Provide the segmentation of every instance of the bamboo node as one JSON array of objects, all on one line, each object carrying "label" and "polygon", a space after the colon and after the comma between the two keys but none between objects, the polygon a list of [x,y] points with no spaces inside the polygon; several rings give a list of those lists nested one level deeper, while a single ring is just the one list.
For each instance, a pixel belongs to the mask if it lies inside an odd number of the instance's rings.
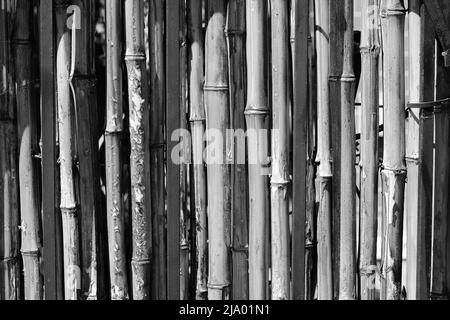
[{"label": "bamboo node", "polygon": [[225,85],[218,85],[216,86],[204,85],[203,90],[209,92],[214,92],[227,91],[229,90],[229,86]]}]

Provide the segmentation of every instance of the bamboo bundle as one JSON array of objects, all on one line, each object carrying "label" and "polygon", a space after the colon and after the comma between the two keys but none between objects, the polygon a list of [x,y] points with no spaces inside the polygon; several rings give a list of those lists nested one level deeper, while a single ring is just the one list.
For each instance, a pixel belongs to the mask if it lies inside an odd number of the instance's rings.
[{"label": "bamboo bundle", "polygon": [[69,6],[68,1],[60,0],[56,2],[56,25],[58,34],[56,67],[57,79],[58,124],[60,152],[59,156],[60,176],[60,206],[62,217],[63,232],[64,274],[64,298],[67,300],[77,300],[79,296],[80,282],[80,263],[79,240],[79,226],[78,222],[79,216],[78,206],[75,191],[74,162],[73,156],[75,147],[73,139],[73,125],[74,121],[73,106],[71,90],[71,66],[75,57],[71,57],[72,45],[72,36],[67,24],[67,10]]},{"label": "bamboo bundle", "polygon": [[339,300],[350,300],[356,298],[355,289],[355,273],[356,269],[355,262],[356,249],[355,202],[355,121],[354,106],[355,76],[353,70],[353,0],[344,0],[342,4],[343,8],[345,27],[343,42],[343,68],[340,80],[341,86],[341,109],[340,124],[341,128],[340,143],[340,177],[339,181],[340,185],[340,247],[339,296]]},{"label": "bamboo bundle", "polygon": [[402,0],[387,0],[382,9],[382,25],[383,35],[385,99],[384,105],[384,150],[382,176],[384,208],[383,218],[384,222],[384,232],[383,236],[384,248],[382,259],[382,271],[386,280],[382,290],[382,296],[390,300],[396,300],[400,298],[401,290],[403,217],[404,189],[406,175],[405,156],[405,132],[404,109],[405,96],[404,57],[404,31],[405,9]]},{"label": "bamboo bundle", "polygon": [[245,116],[244,112],[246,100],[246,76],[245,53],[245,0],[230,0],[228,12],[227,31],[230,69],[230,104],[231,108],[230,121],[231,127],[234,131],[236,140],[233,146],[232,187],[232,253],[233,287],[232,298],[235,300],[248,300],[249,289],[248,268],[248,174],[247,167],[245,163],[246,159],[245,141],[241,135],[245,129]]},{"label": "bamboo bundle", "polygon": [[365,300],[375,300],[376,258],[377,232],[378,198],[378,126],[379,120],[378,116],[379,100],[379,78],[378,74],[379,68],[380,43],[379,34],[378,5],[378,0],[363,0],[361,9],[363,22],[362,27],[361,55],[362,59],[362,100],[361,147],[361,194],[360,229],[359,233],[360,241],[359,264],[360,286],[360,299]]},{"label": "bamboo bundle", "polygon": [[206,175],[203,158],[205,123],[206,118],[205,114],[203,89],[204,77],[204,46],[202,22],[202,0],[190,0],[188,14],[190,54],[189,52],[190,70],[189,86],[190,92],[190,125],[192,136],[192,152],[194,176],[194,189],[196,237],[196,300],[206,300],[208,291],[207,285],[208,279],[208,247],[206,199]]},{"label": "bamboo bundle", "polygon": [[131,180],[132,228],[133,237],[132,252],[132,272],[133,300],[146,300],[150,298],[151,248],[152,244],[149,190],[147,179],[149,172],[149,111],[147,97],[148,91],[145,70],[146,66],[144,34],[144,19],[143,0],[125,0],[125,9],[126,50],[125,57],[128,74],[128,89],[130,112],[129,112],[131,152],[130,158]]},{"label": "bamboo bundle", "polygon": [[330,120],[329,97],[328,75],[329,71],[329,36],[330,28],[329,16],[330,0],[319,0],[315,4],[316,20],[317,70],[317,101],[318,105],[317,118],[317,131],[318,143],[317,158],[318,168],[316,186],[318,201],[317,228],[317,268],[318,300],[331,300],[333,296],[332,289],[332,277],[331,252],[332,254],[331,239],[332,235],[331,230],[331,192],[332,170],[330,143]]},{"label": "bamboo bundle", "polygon": [[258,0],[246,0],[247,37],[246,42],[247,64],[247,102],[245,112],[248,134],[248,150],[249,164],[248,168],[249,178],[249,290],[249,300],[264,300],[266,296],[266,219],[268,212],[265,201],[267,178],[263,175],[261,162],[259,158],[260,154],[267,154],[267,148],[259,138],[260,131],[265,127],[264,122],[270,111],[266,102],[267,90],[265,81],[267,73],[264,60],[265,44],[264,30],[266,23],[266,2]]},{"label": "bamboo bundle", "polygon": [[[210,0],[207,5],[208,11],[208,22],[206,32],[206,70],[204,90],[207,121],[207,140],[215,139],[212,146],[218,159],[213,158],[209,149],[207,168],[208,212],[209,248],[209,267],[208,300],[214,300],[229,299],[230,272],[229,267],[230,225],[230,167],[226,162],[228,154],[223,142],[226,136],[226,131],[229,127],[229,98],[227,50],[225,36],[225,28],[227,4],[225,0]],[[217,143],[218,139],[223,143]]]},{"label": "bamboo bundle", "polygon": [[11,1],[7,0],[0,1],[0,47],[0,150],[2,150],[0,157],[0,193],[2,197],[0,201],[0,219],[2,227],[0,239],[0,299],[5,300],[15,300],[20,298],[20,288],[19,245],[19,212],[17,156],[17,135],[15,124],[16,118],[13,76],[14,72],[11,56],[11,32],[10,28],[12,20],[12,12]]},{"label": "bamboo bundle", "polygon": [[[405,285],[408,300],[421,300],[429,298],[429,256],[427,246],[432,243],[428,236],[431,225],[428,220],[432,211],[432,189],[433,145],[425,142],[433,140],[433,120],[430,110],[409,108],[406,120],[406,157],[408,182],[406,186],[405,197],[405,213],[407,233],[406,262],[406,281]],[[432,101],[434,97],[435,72],[434,59],[434,50],[435,42],[433,25],[422,1],[418,0],[409,0],[409,68],[410,72],[409,85],[409,103],[420,103],[424,101]]]},{"label": "bamboo bundle", "polygon": [[154,57],[150,61],[150,101],[151,115],[150,119],[151,123],[150,133],[151,173],[151,187],[152,193],[151,206],[151,210],[153,217],[152,221],[153,251],[152,278],[151,277],[152,289],[152,299],[165,299],[167,295],[166,280],[166,241],[165,218],[165,200],[164,191],[165,187],[164,178],[164,152],[165,146],[164,133],[165,82],[164,57],[164,16],[165,0],[151,0],[149,12],[149,37],[150,57]]}]

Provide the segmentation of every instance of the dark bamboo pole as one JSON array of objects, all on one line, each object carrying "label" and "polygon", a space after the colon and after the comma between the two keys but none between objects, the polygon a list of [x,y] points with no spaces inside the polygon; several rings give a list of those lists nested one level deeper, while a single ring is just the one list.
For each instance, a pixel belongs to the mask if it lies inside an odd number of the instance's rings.
[{"label": "dark bamboo pole", "polygon": [[127,65],[130,118],[130,132],[131,152],[130,159],[131,181],[132,225],[133,240],[132,249],[132,272],[133,300],[146,300],[150,298],[150,277],[152,237],[151,230],[150,201],[150,193],[148,180],[149,170],[149,110],[147,96],[149,91],[146,79],[144,28],[144,19],[143,0],[125,0],[125,14],[126,46],[125,60]]},{"label": "dark bamboo pole", "polygon": [[330,119],[329,96],[328,76],[329,70],[329,41],[330,25],[329,16],[330,0],[322,0],[316,2],[315,10],[316,14],[316,20],[317,68],[317,100],[318,104],[317,119],[317,129],[318,145],[317,156],[318,168],[316,184],[318,199],[317,230],[317,266],[318,300],[331,300],[333,296],[332,289],[332,262],[331,257],[332,253],[331,240],[332,236],[331,229],[331,192],[332,170],[330,143],[331,136],[330,131],[331,124]]},{"label": "dark bamboo pole", "polygon": [[345,0],[342,2],[343,8],[343,22],[345,26],[343,41],[343,69],[340,80],[341,84],[341,110],[340,123],[341,127],[340,144],[340,214],[340,260],[339,283],[339,299],[343,300],[356,299],[355,291],[356,255],[356,219],[355,196],[356,192],[355,187],[355,123],[354,104],[355,76],[353,70],[353,0]]},{"label": "dark bamboo pole", "polygon": [[232,181],[232,267],[233,280],[232,297],[235,300],[248,300],[249,294],[248,261],[248,174],[246,162],[246,153],[245,138],[242,139],[246,126],[245,122],[246,84],[245,45],[245,0],[229,0],[227,35],[230,65],[230,105],[231,110],[230,119],[231,127],[234,131],[233,152]]},{"label": "dark bamboo pole", "polygon": [[[0,193],[2,197],[0,201],[0,219],[3,232],[0,238],[0,299],[5,300],[15,300],[20,298],[20,292],[21,286],[20,282],[19,249],[19,218],[20,220],[18,190],[19,190],[17,162],[18,164],[17,128],[15,124],[17,118],[15,107],[14,85],[11,47],[12,5],[11,1],[7,0],[1,0],[0,5],[0,56],[0,108],[0,150],[3,150],[0,156]],[[27,31],[27,24],[23,28]],[[25,71],[28,69],[24,66]]]},{"label": "dark bamboo pole", "polygon": [[225,28],[227,4],[225,0],[209,0],[208,5],[208,22],[206,32],[206,57],[205,61],[206,71],[204,88],[207,122],[207,140],[213,142],[208,148],[214,148],[214,157],[208,150],[207,165],[208,217],[209,257],[208,300],[225,300],[229,298],[230,290],[230,266],[229,262],[230,232],[230,203],[229,192],[230,166],[226,163],[228,155],[225,145],[226,130],[229,126],[229,102],[228,69],[227,49],[225,37]]},{"label": "dark bamboo pole", "polygon": [[266,222],[268,211],[265,199],[266,193],[267,177],[263,176],[260,154],[267,154],[266,146],[259,139],[258,135],[264,127],[264,122],[270,111],[267,104],[266,69],[264,58],[265,46],[265,37],[264,32],[266,23],[267,5],[265,1],[255,0],[247,0],[246,5],[246,12],[247,34],[246,42],[247,64],[247,102],[245,112],[248,135],[248,150],[249,164],[248,168],[249,178],[249,292],[249,300],[264,300],[266,296],[266,244]]},{"label": "dark bamboo pole", "polygon": [[364,0],[361,7],[362,17],[362,39],[360,48],[362,59],[362,97],[361,151],[361,194],[360,227],[359,235],[360,241],[359,264],[360,286],[360,299],[365,300],[375,300],[375,285],[377,264],[376,257],[377,235],[378,197],[378,174],[379,160],[378,153],[379,119],[378,115],[379,103],[379,78],[378,74],[379,68],[380,43],[379,34],[378,0]]},{"label": "dark bamboo pole", "polygon": [[151,281],[152,285],[152,298],[161,300],[166,299],[167,295],[166,280],[166,237],[165,220],[166,216],[165,207],[164,159],[165,146],[164,127],[165,90],[164,25],[164,16],[165,0],[150,0],[149,17],[150,17],[149,28],[149,36],[150,58],[150,80],[150,102],[151,114],[150,118],[151,124],[150,135],[151,143],[150,147],[151,157],[151,188],[152,192],[151,209],[153,217],[152,221],[153,251],[152,277]]},{"label": "dark bamboo pole", "polygon": [[406,175],[405,154],[405,114],[404,110],[405,96],[404,55],[404,31],[405,9],[402,0],[390,0],[385,2],[382,11],[383,46],[384,54],[384,92],[385,96],[384,109],[384,148],[382,178],[384,201],[384,232],[383,236],[384,246],[384,251],[382,259],[382,271],[386,280],[383,290],[388,300],[395,300],[400,299],[401,289],[403,224],[404,188]]}]

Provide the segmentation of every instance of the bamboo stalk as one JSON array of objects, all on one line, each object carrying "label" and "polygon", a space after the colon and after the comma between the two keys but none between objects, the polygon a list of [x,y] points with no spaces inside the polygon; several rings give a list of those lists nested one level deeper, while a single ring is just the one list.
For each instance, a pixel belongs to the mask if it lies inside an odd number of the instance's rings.
[{"label": "bamboo stalk", "polygon": [[263,32],[266,24],[266,1],[254,0],[247,0],[246,5],[247,37],[246,43],[247,61],[247,103],[245,111],[247,129],[250,134],[247,141],[248,147],[249,167],[248,165],[249,181],[249,300],[264,300],[266,296],[266,218],[268,214],[265,199],[265,187],[267,183],[267,179],[263,174],[261,162],[259,158],[259,154],[267,154],[266,147],[258,136],[261,130],[265,127],[264,122],[269,113],[266,97],[267,91],[265,80],[267,75],[264,61],[265,39]]},{"label": "bamboo stalk", "polygon": [[125,57],[128,74],[128,84],[130,115],[130,130],[131,152],[130,158],[131,180],[132,226],[133,239],[132,250],[132,268],[133,300],[146,300],[150,298],[150,281],[151,253],[152,241],[149,191],[147,177],[149,173],[149,111],[147,97],[148,92],[145,68],[144,14],[143,5],[143,0],[125,0],[125,9],[126,50]]},{"label": "bamboo stalk", "polygon": [[[226,130],[229,126],[229,98],[227,50],[225,36],[226,8],[226,0],[209,0],[208,5],[208,22],[206,32],[206,60],[206,70],[204,91],[207,121],[207,140],[211,142],[211,137],[215,137],[215,143],[212,147],[220,159],[213,159],[208,151],[207,177],[208,203],[209,271],[208,294],[208,300],[225,300],[229,299],[230,283],[229,257],[230,237],[230,176],[229,172],[230,167],[226,162],[228,158],[228,153],[223,143],[226,136]],[[222,144],[217,142],[217,138],[222,138]]]},{"label": "bamboo stalk", "polygon": [[383,236],[384,246],[384,252],[382,258],[382,270],[386,282],[383,289],[388,300],[400,300],[401,288],[402,245],[403,225],[404,187],[406,175],[405,156],[405,137],[404,104],[405,100],[404,55],[404,29],[405,9],[402,0],[390,0],[385,2],[381,12],[383,36],[385,96],[384,109],[384,149],[382,174],[384,209],[384,232]]},{"label": "bamboo stalk", "polygon": [[121,185],[122,185],[122,175],[121,142],[124,129],[123,118],[122,71],[121,67],[122,49],[122,26],[121,28],[122,14],[121,3],[114,1],[106,1],[106,23],[107,86],[107,119],[105,136],[106,164],[106,186],[108,233],[109,259],[111,286],[111,299],[116,300],[123,300],[128,299],[128,289],[126,259],[125,242],[124,212]]},{"label": "bamboo stalk", "polygon": [[355,125],[354,102],[355,78],[353,70],[353,0],[345,0],[342,2],[343,8],[343,22],[345,26],[343,41],[343,68],[340,80],[341,88],[341,111],[340,124],[341,128],[340,143],[340,180],[340,257],[339,286],[339,300],[350,300],[356,298],[355,290],[356,252],[355,203]]},{"label": "bamboo stalk", "polygon": [[245,120],[246,86],[245,45],[245,0],[231,0],[229,3],[227,29],[228,45],[230,65],[230,85],[231,127],[234,131],[235,135],[233,150],[232,185],[232,237],[233,289],[232,296],[233,300],[248,300],[249,295],[248,262],[248,173],[245,161],[246,157],[245,140],[240,138],[240,133],[246,130]]},{"label": "bamboo stalk", "polygon": [[151,89],[150,93],[151,123],[150,136],[151,144],[150,148],[151,156],[151,191],[152,189],[151,209],[153,216],[152,223],[153,247],[152,282],[152,299],[166,299],[167,294],[166,281],[166,257],[165,200],[164,191],[165,187],[164,178],[164,157],[165,147],[164,132],[165,82],[164,57],[164,16],[165,0],[151,0],[149,14],[150,19],[149,26],[150,57],[154,57],[150,61],[150,85]]},{"label": "bamboo stalk", "polygon": [[290,255],[289,250],[290,246],[289,229],[288,187],[290,182],[289,170],[288,115],[289,99],[287,90],[288,78],[288,51],[289,37],[287,0],[271,0],[271,26],[272,66],[272,94],[273,116],[272,149],[271,203],[272,271],[272,300],[290,300]]},{"label": "bamboo stalk", "polygon": [[360,229],[359,233],[360,241],[359,264],[360,286],[360,299],[365,300],[375,300],[375,285],[377,264],[376,257],[377,235],[378,197],[378,141],[379,131],[378,127],[379,121],[378,115],[379,103],[379,64],[380,46],[378,12],[378,0],[363,0],[362,5],[362,39],[360,48],[362,59],[362,96],[361,152],[361,194]]},{"label": "bamboo stalk", "polygon": [[329,65],[329,52],[330,48],[329,41],[330,26],[329,17],[330,0],[321,0],[316,2],[315,10],[316,14],[316,19],[317,67],[317,82],[318,118],[317,122],[318,126],[317,130],[318,142],[317,158],[318,168],[316,184],[318,199],[317,232],[317,266],[318,300],[331,300],[333,297],[332,284],[332,262],[331,257],[332,253],[331,240],[332,236],[331,229],[331,199],[332,169],[330,143],[330,124],[329,91],[328,81]]},{"label": "bamboo stalk", "polygon": [[[425,142],[433,140],[433,126],[432,117],[429,110],[409,108],[406,120],[406,157],[408,182],[406,186],[405,197],[405,214],[407,231],[406,264],[406,281],[405,285],[408,300],[423,300],[429,298],[429,278],[430,264],[427,246],[432,243],[428,236],[428,228],[432,228],[428,220],[432,209],[432,187],[433,145]],[[434,29],[424,5],[420,0],[410,0],[409,5],[409,68],[410,72],[409,85],[409,103],[419,103],[425,101],[432,101],[434,97],[435,74],[434,69]]]},{"label": "bamboo stalk", "polygon": [[75,147],[73,139],[73,124],[74,120],[71,87],[71,64],[73,57],[71,56],[72,44],[72,38],[71,31],[67,27],[67,10],[69,5],[68,1],[61,0],[56,3],[56,24],[58,33],[57,52],[57,66],[56,64],[57,81],[58,123],[60,152],[59,156],[60,168],[60,206],[62,217],[63,232],[64,274],[64,298],[67,300],[75,300],[79,299],[80,279],[79,225],[78,223],[79,211],[75,191],[74,162],[73,156]]}]

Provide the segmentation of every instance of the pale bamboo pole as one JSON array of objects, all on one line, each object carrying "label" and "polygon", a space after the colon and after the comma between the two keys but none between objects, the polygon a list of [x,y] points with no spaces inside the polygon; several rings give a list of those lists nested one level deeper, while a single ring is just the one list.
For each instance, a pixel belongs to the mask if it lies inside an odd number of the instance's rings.
[{"label": "pale bamboo pole", "polygon": [[60,178],[60,207],[62,216],[63,236],[64,274],[64,298],[67,300],[77,300],[79,296],[80,282],[79,226],[78,221],[79,217],[78,206],[75,192],[74,163],[73,157],[75,146],[73,139],[73,125],[74,121],[73,108],[73,97],[71,89],[71,68],[72,58],[71,54],[72,48],[72,38],[71,31],[67,27],[67,10],[69,5],[67,1],[60,0],[56,4],[56,22],[58,35],[57,50],[57,63],[56,67],[57,81],[58,125],[60,153],[59,152]]},{"label": "pale bamboo pole", "polygon": [[377,235],[378,197],[378,172],[379,162],[378,153],[379,119],[378,115],[379,103],[379,61],[380,49],[378,7],[378,0],[363,0],[361,9],[362,15],[362,38],[360,47],[362,59],[362,106],[361,140],[361,192],[360,227],[359,236],[360,240],[359,249],[360,299],[365,300],[375,300],[375,285],[377,264],[376,257]]},{"label": "pale bamboo pole", "polygon": [[272,149],[271,202],[271,233],[272,243],[271,247],[272,267],[272,300],[290,300],[290,258],[289,219],[288,187],[290,183],[289,166],[289,126],[288,109],[289,105],[288,88],[288,56],[289,34],[288,5],[287,0],[271,0],[271,7],[272,84],[273,127],[272,138]]},{"label": "pale bamboo pole", "polygon": [[354,106],[355,76],[353,70],[353,0],[344,0],[342,3],[343,7],[343,22],[345,22],[345,28],[343,40],[343,69],[340,80],[341,84],[341,110],[340,123],[341,127],[340,144],[340,221],[340,260],[339,283],[339,300],[350,300],[356,298],[355,288],[356,258],[356,232],[355,217],[356,207],[355,196],[356,192],[355,187],[355,121]]},{"label": "pale bamboo pole", "polygon": [[197,270],[196,277],[196,300],[206,300],[208,291],[207,285],[208,279],[208,242],[207,225],[206,172],[203,160],[205,122],[206,118],[205,113],[203,86],[204,82],[204,43],[202,23],[202,0],[189,0],[189,7],[188,24],[189,22],[190,70],[189,88],[190,90],[190,124],[192,136],[192,156],[194,168],[194,191],[196,230],[196,266]]},{"label": "pale bamboo pole", "polygon": [[246,162],[246,154],[245,139],[241,139],[245,130],[245,116],[244,112],[246,100],[246,76],[245,53],[245,0],[230,0],[229,3],[227,29],[230,71],[230,107],[231,111],[230,118],[231,127],[234,131],[233,159],[232,176],[232,249],[233,281],[232,296],[233,300],[248,300],[248,288],[249,284],[248,273],[248,174]]},{"label": "pale bamboo pole", "polygon": [[384,56],[384,93],[385,97],[384,106],[384,150],[382,176],[384,208],[384,232],[383,236],[384,246],[384,252],[382,258],[382,270],[385,280],[384,293],[389,301],[400,299],[401,289],[402,257],[404,189],[406,175],[405,154],[405,87],[404,64],[404,32],[405,10],[402,0],[388,0],[383,4],[382,13],[383,46]]},{"label": "pale bamboo pole", "polygon": [[320,0],[315,3],[316,23],[317,65],[317,101],[318,105],[317,118],[317,131],[318,143],[317,158],[318,168],[316,186],[318,201],[317,228],[317,266],[318,300],[330,300],[333,298],[332,285],[332,264],[331,255],[332,251],[331,242],[332,235],[331,230],[331,193],[332,169],[330,143],[331,136],[330,131],[329,86],[328,84],[329,64],[329,52],[330,48],[329,41],[330,24],[329,17],[330,0]]},{"label": "pale bamboo pole", "polygon": [[[428,274],[430,267],[427,247],[430,242],[427,229],[432,227],[428,221],[432,208],[432,187],[433,145],[427,142],[433,140],[433,124],[430,110],[409,108],[406,120],[406,157],[408,182],[406,186],[405,197],[405,213],[407,233],[406,254],[407,258],[406,265],[406,281],[405,286],[408,300],[423,300],[429,298],[429,287]],[[434,68],[434,50],[435,42],[433,25],[424,5],[421,0],[409,0],[409,7],[409,88],[409,103],[417,103],[434,100]]]},{"label": "pale bamboo pole", "polygon": [[0,222],[2,229],[0,240],[0,300],[15,300],[20,298],[20,289],[19,240],[20,236],[19,231],[20,218],[18,190],[19,190],[18,179],[17,157],[18,153],[17,144],[17,128],[15,124],[17,118],[16,113],[15,106],[14,83],[13,79],[14,71],[12,64],[11,39],[12,13],[12,3],[8,0],[2,0],[0,3],[0,45],[0,150],[2,150],[0,157],[0,193],[2,197],[0,201]]},{"label": "pale bamboo pole", "polygon": [[152,299],[166,299],[167,294],[166,267],[166,237],[165,220],[166,216],[165,205],[164,158],[165,147],[164,128],[165,119],[164,115],[165,101],[164,36],[164,16],[165,0],[150,0],[149,17],[150,17],[149,30],[150,64],[150,102],[151,114],[150,119],[151,123],[150,136],[151,143],[150,147],[151,157],[151,188],[152,192],[151,209],[153,217],[152,222],[153,250],[152,279]]},{"label": "pale bamboo pole", "polygon": [[228,69],[227,49],[225,37],[225,28],[227,4],[225,0],[211,0],[207,2],[208,14],[208,22],[206,32],[206,53],[205,58],[206,72],[204,90],[207,122],[207,140],[215,139],[213,145],[208,147],[214,149],[218,158],[214,159],[208,150],[207,165],[208,218],[209,259],[208,300],[214,300],[229,299],[230,273],[229,252],[230,242],[230,199],[229,195],[230,166],[226,163],[228,155],[225,145],[226,130],[229,126],[229,102]]},{"label": "pale bamboo pole", "polygon": [[126,49],[125,58],[128,74],[129,113],[131,152],[130,158],[131,180],[132,226],[133,239],[132,244],[132,283],[134,300],[148,300],[150,296],[150,278],[152,235],[151,230],[150,193],[148,180],[149,170],[149,110],[147,96],[149,91],[146,79],[146,66],[144,32],[144,19],[143,0],[125,0],[125,19]]},{"label": "pale bamboo pole", "polygon": [[265,121],[270,112],[268,107],[266,81],[267,72],[264,59],[265,45],[265,37],[264,33],[266,22],[266,2],[258,0],[246,0],[246,9],[247,35],[246,43],[247,63],[247,105],[245,111],[248,135],[249,179],[249,300],[264,300],[266,296],[266,245],[266,219],[268,212],[265,201],[267,178],[263,173],[263,169],[259,158],[259,154],[267,154],[266,146],[258,136],[261,130],[265,128]]},{"label": "pale bamboo pole", "polygon": [[122,167],[121,150],[124,127],[123,120],[122,67],[122,4],[117,1],[106,1],[106,37],[107,81],[107,91],[106,95],[107,101],[105,138],[106,186],[106,197],[108,234],[110,286],[112,300],[125,300],[129,298],[128,290],[126,258],[124,212],[121,185],[122,187]]}]

